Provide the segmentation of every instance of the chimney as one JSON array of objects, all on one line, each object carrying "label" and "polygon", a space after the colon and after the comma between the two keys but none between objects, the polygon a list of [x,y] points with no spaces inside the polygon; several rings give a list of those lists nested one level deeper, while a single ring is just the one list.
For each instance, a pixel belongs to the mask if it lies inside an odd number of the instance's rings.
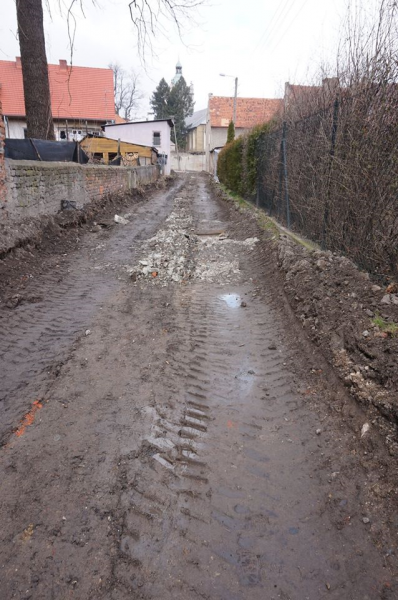
[{"label": "chimney", "polygon": [[21,57],[16,57],[16,68],[22,68],[21,61]]},{"label": "chimney", "polygon": [[322,84],[323,88],[329,92],[335,92],[338,90],[339,86],[339,78],[337,77],[332,77],[330,78],[325,78],[322,80]]},{"label": "chimney", "polygon": [[65,70],[67,69],[67,61],[63,59],[60,59],[59,61],[60,69]]}]

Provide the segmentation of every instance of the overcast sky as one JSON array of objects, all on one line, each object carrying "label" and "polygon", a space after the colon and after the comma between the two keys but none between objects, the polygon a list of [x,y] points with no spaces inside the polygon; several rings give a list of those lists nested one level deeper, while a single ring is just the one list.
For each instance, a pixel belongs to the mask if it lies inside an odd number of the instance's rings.
[{"label": "overcast sky", "polygon": [[[239,77],[239,97],[279,97],[283,95],[283,82],[303,83],[322,60],[332,59],[335,54],[340,30],[346,10],[347,0],[209,0],[186,26],[183,43],[170,22],[166,27],[165,35],[158,35],[155,41],[156,56],[147,55],[146,71],[137,56],[136,37],[128,12],[128,0],[98,0],[99,7],[92,7],[92,0],[83,0],[85,5],[85,17],[76,9],[77,25],[74,49],[74,64],[82,66],[107,67],[110,62],[118,62],[127,69],[131,68],[141,72],[141,87],[145,97],[138,117],[146,118],[149,98],[162,76],[169,82],[175,73],[175,65],[179,57],[183,67],[183,75],[188,83],[193,82],[195,93],[195,110],[206,108],[209,92],[218,95],[233,95],[233,79],[219,77],[220,72]],[[57,8],[58,0],[49,0],[52,10],[51,17],[46,10],[45,25],[48,62],[56,63],[60,58],[71,59],[66,21]],[[15,0],[0,0],[0,59],[13,60],[20,53],[16,33]],[[69,4],[71,0],[60,0]]]}]

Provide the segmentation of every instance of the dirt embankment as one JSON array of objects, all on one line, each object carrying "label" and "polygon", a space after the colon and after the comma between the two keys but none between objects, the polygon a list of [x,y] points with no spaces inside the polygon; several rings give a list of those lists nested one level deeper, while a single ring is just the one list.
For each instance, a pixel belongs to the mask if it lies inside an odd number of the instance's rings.
[{"label": "dirt embankment", "polygon": [[398,286],[393,283],[384,288],[372,281],[368,273],[362,271],[348,258],[329,251],[312,250],[278,231],[271,220],[266,220],[263,212],[249,206],[240,204],[214,183],[216,193],[225,200],[236,204],[237,219],[242,220],[241,214],[262,229],[261,239],[268,252],[287,299],[292,310],[310,339],[317,345],[353,395],[368,412],[369,426],[377,425],[383,433],[392,455],[398,455],[397,425],[398,421]]}]

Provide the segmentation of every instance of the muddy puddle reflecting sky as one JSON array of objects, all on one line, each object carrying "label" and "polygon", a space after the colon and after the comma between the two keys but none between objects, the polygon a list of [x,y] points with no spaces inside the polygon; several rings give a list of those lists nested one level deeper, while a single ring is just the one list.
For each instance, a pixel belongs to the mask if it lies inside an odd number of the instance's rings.
[{"label": "muddy puddle reflecting sky", "polygon": [[241,302],[242,302],[241,298],[238,294],[232,293],[227,293],[229,294],[224,294],[220,296],[220,299],[226,303],[229,308],[237,308],[241,306]]}]

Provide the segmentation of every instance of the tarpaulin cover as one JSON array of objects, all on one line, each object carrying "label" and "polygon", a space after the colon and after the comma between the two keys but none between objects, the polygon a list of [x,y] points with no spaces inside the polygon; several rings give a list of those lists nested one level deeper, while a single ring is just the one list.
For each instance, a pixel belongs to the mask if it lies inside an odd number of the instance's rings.
[{"label": "tarpaulin cover", "polygon": [[73,162],[82,164],[86,164],[89,159],[77,142],[51,141],[36,139],[14,139],[6,138],[5,143],[5,157],[16,160],[50,161],[65,162]]}]

